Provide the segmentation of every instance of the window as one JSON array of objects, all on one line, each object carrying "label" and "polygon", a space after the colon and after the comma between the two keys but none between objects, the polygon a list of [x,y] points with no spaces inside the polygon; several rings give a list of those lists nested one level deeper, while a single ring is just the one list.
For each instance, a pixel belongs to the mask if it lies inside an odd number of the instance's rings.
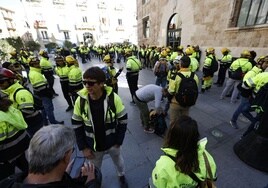
[{"label": "window", "polygon": [[42,39],[48,39],[48,36],[47,31],[41,31]]},{"label": "window", "polygon": [[144,4],[148,2],[150,0],[142,0],[142,4]]},{"label": "window", "polygon": [[70,39],[69,34],[69,32],[67,31],[62,32],[64,33],[64,36],[65,40]]},{"label": "window", "polygon": [[106,18],[101,18],[101,22],[104,26],[105,24],[106,26],[107,22]]},{"label": "window", "polygon": [[87,17],[85,16],[83,17],[82,18],[84,23],[87,23]]},{"label": "window", "polygon": [[170,18],[168,23],[167,24],[168,29],[167,30],[167,46],[171,46],[173,49],[177,49],[177,48],[181,43],[181,26],[182,22],[181,19],[178,14],[174,13]]},{"label": "window", "polygon": [[[256,25],[267,24],[268,22],[268,1],[266,0],[242,0],[238,1],[237,1],[240,6],[241,6],[238,19],[237,22],[237,26],[251,26]],[[238,6],[239,8],[239,5],[235,5]]]},{"label": "window", "polygon": [[122,19],[118,19],[118,25],[121,26],[122,26]]},{"label": "window", "polygon": [[149,16],[143,19],[143,32],[144,38],[148,38],[149,36],[150,25]]}]

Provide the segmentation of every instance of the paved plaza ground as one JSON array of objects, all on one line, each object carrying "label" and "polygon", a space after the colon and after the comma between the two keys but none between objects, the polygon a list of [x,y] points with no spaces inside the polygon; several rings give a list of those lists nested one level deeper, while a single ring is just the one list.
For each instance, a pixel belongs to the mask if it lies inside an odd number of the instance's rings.
[{"label": "paved plaza ground", "polygon": [[[239,139],[241,135],[246,129],[248,124],[242,116],[238,121],[239,129],[232,128],[229,123],[231,117],[238,104],[231,104],[229,98],[222,100],[218,99],[223,88],[214,86],[213,85],[212,89],[204,94],[200,94],[196,105],[190,109],[190,113],[191,117],[197,120],[201,137],[208,137],[208,142],[207,149],[215,159],[217,166],[218,179],[216,183],[217,187],[222,188],[261,188],[268,187],[268,174],[255,169],[247,165],[237,157],[233,151],[233,146]],[[126,80],[125,71],[119,77],[119,93],[124,103],[128,113],[128,127],[122,149],[123,156],[125,161],[126,171],[126,176],[130,188],[141,188],[146,187],[149,178],[156,162],[162,153],[160,149],[163,142],[162,138],[154,134],[146,134],[142,129],[137,106],[130,104],[130,95]],[[71,120],[72,112],[65,112],[67,104],[60,90],[59,78],[56,78],[54,88],[61,96],[54,98],[55,115],[57,120],[64,120],[66,125],[71,126]],[[110,157],[106,156],[102,164],[103,182],[103,188],[118,188],[119,184],[114,166]],[[154,83],[155,79],[152,70],[148,69],[144,69],[140,72],[139,83],[139,87],[147,84]],[[85,64],[80,64],[82,69],[85,70],[91,66],[101,66],[105,65],[94,58],[92,61]],[[115,67],[125,66],[121,62]],[[148,105],[153,108],[153,102]],[[167,117],[167,122],[170,120]]]}]

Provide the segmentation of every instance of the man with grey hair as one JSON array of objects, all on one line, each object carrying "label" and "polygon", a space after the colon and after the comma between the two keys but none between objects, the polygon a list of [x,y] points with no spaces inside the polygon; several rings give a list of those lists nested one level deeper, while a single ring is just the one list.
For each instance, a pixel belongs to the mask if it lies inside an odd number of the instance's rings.
[{"label": "man with grey hair", "polygon": [[83,177],[87,177],[85,182],[79,181],[77,179],[73,179],[65,172],[68,166],[72,155],[75,143],[75,135],[74,130],[66,126],[56,124],[54,125],[46,126],[37,131],[31,140],[28,150],[29,168],[29,174],[18,174],[10,177],[0,182],[0,188],[9,187],[41,187],[76,187],[74,188],[82,187],[88,187],[93,188],[100,187],[100,183],[95,178],[95,169],[93,164],[88,163],[84,163],[84,165],[81,169],[81,173]]}]

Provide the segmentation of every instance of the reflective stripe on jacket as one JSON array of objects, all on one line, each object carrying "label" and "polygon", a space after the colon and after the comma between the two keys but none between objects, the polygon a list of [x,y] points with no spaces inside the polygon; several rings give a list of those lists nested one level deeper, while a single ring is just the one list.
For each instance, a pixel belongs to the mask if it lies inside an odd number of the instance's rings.
[{"label": "reflective stripe on jacket", "polygon": [[[81,150],[87,147],[95,151],[96,149],[96,145],[94,127],[92,118],[89,106],[88,96],[88,92],[86,87],[78,92],[79,96],[75,103],[72,119],[73,128],[82,135],[77,136],[77,141],[79,149]],[[125,108],[120,98],[117,94],[113,93],[114,97],[114,103],[116,110],[116,114],[109,108],[108,110],[108,100],[109,96],[112,92],[112,88],[105,85],[106,94],[107,92],[106,98],[104,101],[104,114],[103,116],[105,124],[105,129],[106,137],[105,141],[108,148],[116,144],[121,145],[123,141],[126,129],[127,121],[127,113]],[[85,100],[84,110],[80,110],[80,101],[83,97]],[[86,140],[78,139],[81,138],[85,138],[86,136]]]},{"label": "reflective stripe on jacket", "polygon": [[[186,187],[196,187],[198,183],[193,180],[190,176],[180,172],[180,171],[176,170],[175,166],[175,162],[168,156],[166,155],[162,155],[158,161],[156,163],[155,167],[152,172],[152,176],[153,184],[158,188],[170,188],[179,187],[177,188]],[[209,162],[211,169],[213,177],[213,179],[216,179],[216,165],[214,160],[210,154],[205,150],[205,147],[207,143],[207,139],[205,138],[199,141],[198,155],[199,167],[200,171],[198,172],[194,172],[197,177],[201,180],[204,180],[207,176],[206,167],[203,155],[203,152],[205,152]],[[176,156],[177,150],[169,148],[162,148],[163,152],[174,157]]]}]

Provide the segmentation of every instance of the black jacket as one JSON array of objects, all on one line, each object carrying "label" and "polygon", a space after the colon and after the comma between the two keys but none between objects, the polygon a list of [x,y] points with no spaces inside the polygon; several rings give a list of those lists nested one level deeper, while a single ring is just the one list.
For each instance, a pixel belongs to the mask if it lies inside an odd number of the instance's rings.
[{"label": "black jacket", "polygon": [[72,179],[66,172],[64,175],[61,181],[53,182],[45,184],[24,184],[23,182],[27,175],[28,174],[23,173],[19,173],[11,176],[1,181],[0,182],[0,187],[3,188],[99,188],[101,185],[98,184],[96,180],[93,180],[84,185],[83,181],[81,181],[77,179]]}]

